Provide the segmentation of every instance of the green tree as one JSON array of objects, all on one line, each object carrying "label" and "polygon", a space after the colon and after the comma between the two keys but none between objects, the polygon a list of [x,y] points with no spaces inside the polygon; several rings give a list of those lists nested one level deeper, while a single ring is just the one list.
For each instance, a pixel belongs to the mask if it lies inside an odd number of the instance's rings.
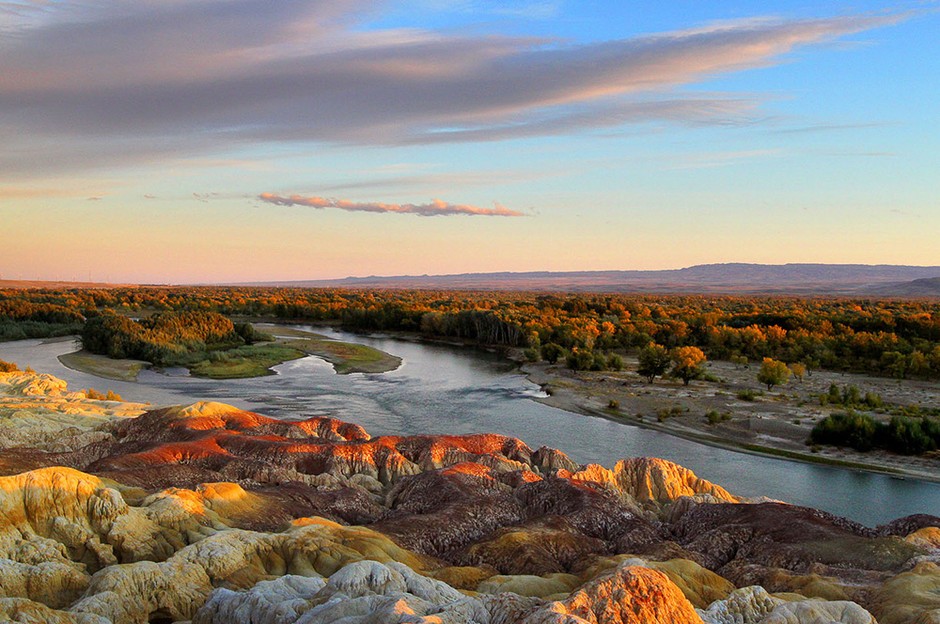
[{"label": "green tree", "polygon": [[757,380],[761,383],[766,385],[769,392],[776,385],[781,385],[788,381],[791,371],[784,362],[765,357],[762,362],[762,364],[757,376]]},{"label": "green tree", "polygon": [[693,346],[678,347],[672,351],[672,357],[673,367],[671,372],[673,376],[682,379],[684,385],[688,385],[692,379],[697,379],[705,373],[704,364],[707,358],[701,349]]},{"label": "green tree", "polygon": [[592,351],[584,349],[574,349],[567,355],[566,362],[569,369],[582,371],[592,370],[595,364],[595,356]]},{"label": "green tree", "polygon": [[565,349],[556,343],[551,342],[541,345],[541,357],[552,364],[557,363],[558,359],[565,355]]},{"label": "green tree", "polygon": [[667,371],[671,361],[668,351],[663,346],[651,343],[639,351],[638,359],[639,364],[637,372],[647,379],[648,383],[653,383],[656,376],[661,376]]},{"label": "green tree", "polygon": [[807,370],[806,366],[803,363],[797,362],[789,366],[791,373],[797,378],[800,383],[802,383]]}]

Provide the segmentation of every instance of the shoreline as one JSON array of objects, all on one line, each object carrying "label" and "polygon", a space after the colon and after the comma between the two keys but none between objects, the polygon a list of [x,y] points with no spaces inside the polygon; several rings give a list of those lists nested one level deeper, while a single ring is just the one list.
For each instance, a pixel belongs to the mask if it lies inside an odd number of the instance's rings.
[{"label": "shoreline", "polygon": [[[625,411],[614,413],[608,409],[589,406],[591,398],[567,387],[559,394],[556,386],[552,386],[555,394],[545,397],[537,397],[532,399],[546,405],[579,416],[597,417],[623,425],[643,428],[720,449],[760,457],[883,475],[900,480],[912,480],[940,484],[940,468],[935,473],[903,465],[885,465],[869,461],[860,452],[839,449],[849,457],[835,457],[829,454],[804,452],[786,448],[737,440],[704,431],[697,431],[688,427],[679,427],[654,421],[635,418]],[[543,389],[555,382],[561,381],[566,384],[573,380],[542,370],[533,370],[530,363],[522,359],[518,350],[506,347],[506,362],[513,364],[527,380]],[[385,330],[380,332],[361,332],[367,336],[373,334],[420,343],[426,343],[456,347],[480,349],[492,352],[500,351],[499,347],[488,347],[454,338],[438,338],[425,336],[416,332],[398,332]],[[592,382],[576,382],[575,385],[586,391]],[[905,456],[896,455],[892,458],[901,463],[905,462]]]},{"label": "shoreline", "polygon": [[[802,452],[782,445],[777,446],[738,439],[724,431],[725,435],[689,426],[669,417],[663,422],[633,416],[627,409],[616,412],[603,406],[603,401],[598,405],[590,405],[597,400],[589,392],[599,384],[596,380],[586,380],[568,371],[564,374],[549,370],[548,366],[521,361],[511,348],[507,353],[507,363],[514,363],[527,380],[542,388],[550,387],[553,392],[551,396],[534,398],[538,402],[567,412],[576,416],[598,417],[619,424],[643,428],[716,448],[750,455],[884,475],[901,480],[908,479],[940,484],[940,472],[905,465],[918,458],[902,456],[891,456],[893,465],[869,461],[863,454],[839,449],[837,457],[827,446],[821,453]],[[314,352],[301,348],[309,354],[332,364],[338,375],[355,372],[378,373],[394,370],[402,363],[400,358],[381,352],[386,357],[380,362],[374,362],[375,366],[350,367],[341,371],[338,365],[342,358],[328,352]],[[415,342],[490,350],[483,346],[454,339],[437,339],[416,333],[383,331],[362,333],[367,336],[373,334]],[[300,338],[299,333],[337,345],[354,343],[344,343],[310,332],[295,329],[296,335],[280,339]],[[659,401],[664,405],[689,390],[676,387],[675,395]],[[108,379],[96,371],[70,366],[63,361],[64,366]],[[267,325],[285,329],[297,323],[271,323]],[[303,323],[310,327],[335,327],[329,324]],[[658,381],[656,388],[669,390],[662,381]],[[647,387],[638,381],[634,385],[641,388]],[[613,373],[606,373],[604,377],[615,377]]]},{"label": "shoreline", "polygon": [[[560,391],[552,382],[558,382],[562,377],[546,372],[527,368],[528,363],[521,362],[518,367],[526,379],[544,389],[549,386],[553,392],[549,396],[534,398],[541,403],[580,416],[596,417],[624,425],[648,429],[686,440],[729,451],[768,458],[884,475],[901,480],[913,480],[940,484],[940,473],[935,474],[903,466],[889,466],[865,461],[859,457],[845,458],[806,453],[784,448],[735,440],[728,437],[719,438],[716,434],[697,431],[688,427],[680,427],[636,418],[625,412],[614,412],[610,409],[591,407],[589,403],[591,398],[566,385]],[[581,390],[586,390],[590,382],[583,382]]]},{"label": "shoreline", "polygon": [[[232,379],[257,377],[276,374],[272,366],[305,356],[316,357],[331,364],[337,374],[363,373],[370,374],[390,372],[397,369],[402,363],[401,358],[365,345],[334,340],[316,333],[290,328],[287,324],[279,325],[281,330],[286,330],[288,335],[275,337],[274,341],[255,343],[262,346],[266,344],[283,346],[295,350],[299,355],[264,365],[264,373],[254,374],[218,375],[201,375],[194,372],[195,365],[189,367],[191,376],[215,379]],[[139,372],[146,369],[158,370],[152,363],[133,359],[114,359],[79,349],[56,357],[66,368],[106,380],[136,383]],[[71,336],[51,338],[45,342],[63,342],[77,337]],[[265,323],[269,329],[276,324]]]}]

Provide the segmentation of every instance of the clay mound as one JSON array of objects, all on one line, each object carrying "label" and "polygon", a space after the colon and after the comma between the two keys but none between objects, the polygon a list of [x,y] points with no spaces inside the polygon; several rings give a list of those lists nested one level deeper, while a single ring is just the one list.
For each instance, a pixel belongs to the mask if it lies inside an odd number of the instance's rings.
[{"label": "clay mound", "polygon": [[774,503],[747,505],[699,505],[686,512],[671,529],[676,540],[681,546],[696,554],[704,565],[740,586],[759,584],[771,591],[795,591],[806,596],[820,596],[829,599],[855,599],[865,605],[871,588],[878,587],[927,550],[898,537],[878,537],[875,531],[838,517],[811,509]]},{"label": "clay mound", "polygon": [[650,501],[661,503],[674,501],[681,497],[704,494],[721,501],[738,502],[738,498],[730,494],[723,488],[698,477],[690,470],[672,462],[657,458],[633,458],[617,462],[613,470],[614,481],[620,490],[631,495],[635,499],[642,502]]},{"label": "clay mound", "polygon": [[[109,438],[111,426],[117,421],[137,416],[147,407],[140,404],[87,399],[83,392],[68,392],[66,382],[50,375],[22,372],[0,373],[0,448],[7,452],[13,449],[21,449],[37,456],[43,453],[60,453],[72,451]],[[26,456],[18,471],[51,463],[37,460],[30,461]],[[15,463],[7,463],[10,467],[6,470],[0,463],[0,470],[8,474],[17,472]]]},{"label": "clay mound", "polygon": [[899,536],[903,537],[922,529],[933,527],[940,527],[940,517],[934,515],[922,514],[916,514],[903,517],[886,524],[878,526],[875,532],[881,536]]},{"label": "clay mound", "polygon": [[216,402],[201,402],[185,406],[177,406],[151,411],[134,420],[123,423],[117,430],[117,437],[125,442],[146,441],[154,442],[199,439],[206,432],[216,430],[259,436],[275,436],[283,438],[316,438],[335,441],[354,440],[368,440],[369,436],[362,427],[331,418],[319,417],[301,421],[286,421],[274,419]]},{"label": "clay mound", "polygon": [[607,545],[601,540],[585,536],[577,531],[564,518],[554,517],[515,527],[502,528],[447,558],[460,565],[473,566],[489,565],[505,575],[531,575],[542,576],[553,573],[568,572],[580,561],[591,555],[607,552]]},{"label": "clay mound", "polygon": [[[48,374],[20,371],[6,373],[0,372],[0,392],[8,396],[17,397],[31,396],[63,397],[68,395],[67,385],[65,381]],[[84,397],[79,393],[73,393],[73,398]]]},{"label": "clay mound", "polygon": [[524,620],[525,624],[577,624],[588,623],[623,624],[648,624],[652,622],[668,622],[672,624],[701,624],[702,620],[696,613],[692,605],[665,574],[648,568],[626,565],[622,565],[609,574],[593,581],[574,592],[566,600],[553,603],[536,611]]}]

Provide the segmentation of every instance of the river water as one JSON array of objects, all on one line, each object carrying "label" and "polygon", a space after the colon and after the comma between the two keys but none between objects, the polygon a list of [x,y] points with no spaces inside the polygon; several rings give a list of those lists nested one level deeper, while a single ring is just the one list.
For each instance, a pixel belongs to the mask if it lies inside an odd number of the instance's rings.
[{"label": "river water", "polygon": [[56,357],[79,347],[71,340],[47,343],[35,340],[0,343],[0,358],[62,377],[73,388],[113,389],[127,399],[166,405],[213,399],[274,417],[330,416],[362,425],[371,435],[450,434],[493,432],[518,437],[534,448],[544,445],[560,449],[579,463],[598,463],[611,467],[618,459],[637,456],[659,456],[692,469],[697,474],[742,496],[763,496],[833,512],[871,526],[913,513],[940,514],[940,484],[733,452],[606,419],[574,414],[533,401],[542,392],[501,357],[473,349],[414,342],[382,336],[364,336],[319,328],[315,331],[344,341],[364,343],[403,358],[399,369],[383,374],[336,375],[331,365],[312,356],[278,365],[278,374],[259,378],[221,381],[143,371],[137,383],[111,381],[68,369]]}]

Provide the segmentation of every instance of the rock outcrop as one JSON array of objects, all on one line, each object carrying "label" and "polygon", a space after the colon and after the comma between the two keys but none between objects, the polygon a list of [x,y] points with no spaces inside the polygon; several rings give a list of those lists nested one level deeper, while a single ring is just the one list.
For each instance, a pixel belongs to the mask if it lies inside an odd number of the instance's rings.
[{"label": "rock outcrop", "polygon": [[747,503],[674,463],[648,458],[625,459],[610,469],[595,465],[579,466],[558,450],[529,448],[519,440],[499,435],[370,437],[361,427],[325,417],[285,422],[213,402],[148,411],[142,406],[87,399],[53,378],[16,372],[0,379],[0,432],[11,429],[0,460],[0,548],[0,621],[78,624],[133,624],[149,622],[355,623],[400,622],[503,624],[684,622],[716,624],[868,623],[925,624],[940,620],[940,517],[916,515],[873,529],[822,512],[775,502]]}]

